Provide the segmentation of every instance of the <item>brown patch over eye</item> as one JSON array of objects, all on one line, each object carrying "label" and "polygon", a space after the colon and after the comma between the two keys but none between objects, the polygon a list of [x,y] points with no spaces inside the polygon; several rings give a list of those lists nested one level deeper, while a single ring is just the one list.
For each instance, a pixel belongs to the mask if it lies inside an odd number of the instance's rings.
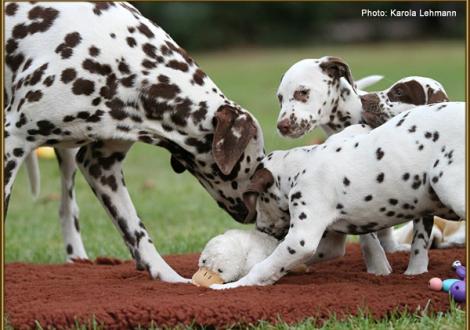
[{"label": "brown patch over eye", "polygon": [[392,87],[387,94],[388,98],[393,102],[399,102],[417,105],[425,104],[426,100],[424,91],[422,85],[415,80],[411,80],[403,83],[399,83]]},{"label": "brown patch over eye", "polygon": [[298,90],[294,92],[294,99],[301,102],[305,103],[308,101],[309,95],[310,90],[304,89],[300,90]]}]

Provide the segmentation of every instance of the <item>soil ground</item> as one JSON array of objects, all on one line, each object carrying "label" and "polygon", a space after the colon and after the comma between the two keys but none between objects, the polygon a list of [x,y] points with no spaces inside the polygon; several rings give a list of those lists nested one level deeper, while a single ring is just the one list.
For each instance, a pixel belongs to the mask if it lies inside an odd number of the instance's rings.
[{"label": "soil ground", "polygon": [[[99,257],[95,262],[52,265],[13,263],[5,264],[5,298],[8,323],[15,328],[36,327],[36,320],[43,327],[59,328],[90,324],[92,318],[106,328],[133,328],[139,326],[174,326],[180,324],[220,327],[237,324],[241,325],[256,324],[260,319],[275,323],[281,320],[288,323],[294,323],[313,316],[320,322],[334,314],[339,319],[366,311],[376,318],[383,318],[400,311],[448,311],[449,299],[447,293],[430,291],[426,284],[431,277],[456,278],[451,266],[454,259],[465,260],[465,249],[430,250],[430,273],[417,276],[403,276],[409,259],[408,253],[397,253],[387,255],[394,271],[390,276],[380,277],[366,273],[358,245],[350,244],[345,257],[315,265],[310,273],[286,276],[273,286],[263,287],[248,287],[225,291],[216,291],[187,285],[163,283],[157,280],[151,280],[145,272],[137,271],[133,262]],[[184,276],[191,277],[197,266],[197,254],[166,256],[168,263]]]}]

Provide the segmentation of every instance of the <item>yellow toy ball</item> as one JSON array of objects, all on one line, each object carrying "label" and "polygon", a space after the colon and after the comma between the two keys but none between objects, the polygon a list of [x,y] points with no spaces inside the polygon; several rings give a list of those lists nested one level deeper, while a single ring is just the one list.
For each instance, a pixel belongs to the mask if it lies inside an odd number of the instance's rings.
[{"label": "yellow toy ball", "polygon": [[51,159],[55,158],[55,152],[53,148],[51,147],[41,147],[36,149],[36,155],[40,158],[47,159]]}]

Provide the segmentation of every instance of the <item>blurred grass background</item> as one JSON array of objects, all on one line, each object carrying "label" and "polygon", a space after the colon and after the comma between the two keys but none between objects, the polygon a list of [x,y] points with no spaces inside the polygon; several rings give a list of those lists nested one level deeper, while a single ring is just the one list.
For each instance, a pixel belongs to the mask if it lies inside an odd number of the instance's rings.
[{"label": "blurred grass background", "polygon": [[[300,140],[290,140],[279,137],[274,128],[279,109],[275,95],[282,74],[295,62],[303,58],[316,58],[326,55],[340,56],[348,62],[356,79],[371,74],[384,74],[385,79],[370,89],[383,89],[400,78],[411,75],[429,76],[441,82],[452,100],[465,100],[465,48],[463,42],[439,41],[343,45],[315,47],[240,48],[227,51],[193,52],[193,56],[202,68],[229,97],[246,108],[258,118],[263,128],[266,142],[266,150],[283,149],[310,143],[323,133],[317,131]],[[137,143],[126,158],[124,169],[129,190],[136,207],[159,251],[164,254],[199,252],[210,238],[231,228],[243,228],[222,211],[193,177],[187,173],[176,175],[169,165],[169,155],[165,150]],[[29,184],[23,168],[16,181],[6,224],[5,262],[20,261],[42,263],[61,263],[65,258],[58,217],[59,177],[58,166],[54,160],[41,160],[41,196],[34,202],[29,192]],[[80,218],[82,235],[90,258],[104,255],[129,259],[129,254],[116,230],[80,174],[77,174],[77,197],[81,212]]]}]

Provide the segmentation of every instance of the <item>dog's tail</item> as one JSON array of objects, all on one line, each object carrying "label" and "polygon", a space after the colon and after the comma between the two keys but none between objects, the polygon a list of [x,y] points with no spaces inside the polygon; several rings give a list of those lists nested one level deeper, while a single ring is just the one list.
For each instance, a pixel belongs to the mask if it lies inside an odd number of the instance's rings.
[{"label": "dog's tail", "polygon": [[25,161],[29,180],[30,184],[31,193],[32,193],[34,199],[35,199],[39,196],[40,188],[40,173],[38,161],[38,158],[34,150],[26,157]]},{"label": "dog's tail", "polygon": [[375,84],[384,78],[383,76],[379,75],[369,75],[371,76],[367,76],[357,81],[356,80],[356,84],[357,88],[361,90],[369,87]]}]

